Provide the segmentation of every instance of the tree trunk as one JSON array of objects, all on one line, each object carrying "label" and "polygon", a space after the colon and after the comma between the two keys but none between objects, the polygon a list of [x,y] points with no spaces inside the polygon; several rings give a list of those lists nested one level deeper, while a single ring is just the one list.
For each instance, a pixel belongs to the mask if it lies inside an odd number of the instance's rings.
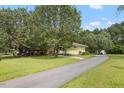
[{"label": "tree trunk", "polygon": [[58,47],[56,50],[55,57],[58,57],[58,51],[59,53]]},{"label": "tree trunk", "polygon": [[0,56],[0,62],[2,60]]},{"label": "tree trunk", "polygon": [[67,53],[67,49],[64,50],[64,55],[66,56]]}]

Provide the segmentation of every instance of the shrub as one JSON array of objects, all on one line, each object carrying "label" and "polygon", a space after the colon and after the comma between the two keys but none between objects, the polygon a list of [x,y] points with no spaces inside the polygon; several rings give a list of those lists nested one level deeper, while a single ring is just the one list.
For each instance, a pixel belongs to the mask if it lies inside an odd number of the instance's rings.
[{"label": "shrub", "polygon": [[91,54],[87,51],[85,52],[83,52],[82,55],[89,55]]},{"label": "shrub", "polygon": [[119,45],[115,45],[112,49],[107,50],[107,53],[110,54],[124,54],[124,46]]}]

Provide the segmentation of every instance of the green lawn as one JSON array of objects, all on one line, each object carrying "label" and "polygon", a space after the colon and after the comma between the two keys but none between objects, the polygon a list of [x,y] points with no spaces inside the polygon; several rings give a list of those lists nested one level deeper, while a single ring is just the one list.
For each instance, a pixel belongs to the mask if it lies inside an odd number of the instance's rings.
[{"label": "green lawn", "polygon": [[90,70],[86,72],[81,74],[80,76],[76,78],[64,85],[61,87],[76,88],[96,88],[100,87],[105,88],[110,88],[115,87],[113,88],[117,87],[115,88],[119,87],[118,88],[122,87],[123,89],[124,85],[124,55],[122,56],[123,55],[119,56],[121,55],[116,56],[118,55],[113,56],[115,55],[110,55],[110,58],[105,62],[101,64],[96,66],[95,68],[91,69]]},{"label": "green lawn", "polygon": [[2,61],[0,61],[0,82],[3,81],[14,78],[22,76],[33,73],[46,70],[54,68],[68,64],[75,63],[73,62],[78,62],[78,59],[71,58],[65,57],[58,57],[58,58],[47,56],[41,56],[43,57],[39,56],[41,57],[30,57],[14,58],[6,59],[2,59]]}]

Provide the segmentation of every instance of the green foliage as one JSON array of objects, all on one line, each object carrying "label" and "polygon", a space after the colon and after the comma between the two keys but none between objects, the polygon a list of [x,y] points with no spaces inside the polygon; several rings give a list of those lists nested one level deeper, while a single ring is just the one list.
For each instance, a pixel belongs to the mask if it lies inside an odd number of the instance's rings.
[{"label": "green foliage", "polygon": [[91,53],[87,51],[85,52],[84,52],[80,55],[90,55]]},{"label": "green foliage", "polygon": [[111,35],[105,30],[101,31],[103,30],[101,30],[100,34],[104,36],[108,39],[111,40]]},{"label": "green foliage", "polygon": [[96,27],[93,31],[94,34],[99,34],[101,31],[97,28]]},{"label": "green foliage", "polygon": [[[87,30],[83,31],[80,30],[81,22],[81,17],[80,13],[76,8],[75,6],[60,5],[60,6],[55,5],[53,6],[36,6],[34,10],[31,12],[27,11],[27,9],[23,8],[14,9],[12,10],[8,8],[9,9],[0,9],[0,52],[5,52],[22,49],[24,48],[32,50],[46,50],[53,49],[57,55],[60,48],[62,48],[66,53],[66,49],[71,46],[73,42],[75,42],[83,44],[88,45],[87,49],[86,50],[92,53],[95,53],[97,49],[99,51],[104,49],[105,50],[109,50],[112,48],[113,44],[118,45],[124,45],[124,22],[115,24],[106,29],[99,29],[97,28],[92,31]],[[119,6],[118,11],[119,11],[123,10],[123,6]]]},{"label": "green foliage", "polygon": [[96,51],[101,52],[99,51],[104,50],[111,49],[113,47],[113,43],[111,39],[111,37],[109,33],[104,31],[99,31],[99,33],[87,31],[81,31],[80,34],[80,43],[84,44],[88,46],[86,50],[92,53],[96,53]]},{"label": "green foliage", "polygon": [[7,9],[1,9],[0,12],[0,36],[0,44],[1,42],[0,48],[1,50],[5,50],[7,51],[15,49],[16,50],[26,48],[33,50],[37,50],[38,49],[43,50],[47,50],[51,48],[52,48],[56,51],[58,51],[61,46],[65,51],[67,47],[71,46],[72,42],[76,41],[78,37],[78,35],[77,35],[79,31],[81,23],[81,17],[79,11],[73,6],[49,6],[45,5],[47,6],[36,6],[34,10],[35,11],[30,12],[26,11],[28,10],[24,8],[13,9],[15,10]]},{"label": "green foliage", "polygon": [[110,32],[109,33],[111,36],[112,41],[116,44],[119,44],[124,45],[124,22],[123,22],[119,24],[118,23],[114,24],[106,30],[108,31],[106,32]]},{"label": "green foliage", "polygon": [[121,53],[121,54],[123,53],[123,49],[122,48],[124,45],[124,22],[120,22],[122,23],[118,23],[114,24],[106,29],[99,29],[101,30],[97,29],[93,30],[92,32],[87,30],[88,31],[81,31],[80,34],[80,43],[88,45],[88,46],[87,50],[92,53],[95,53],[96,49],[99,53],[102,50],[106,50],[108,54],[109,53],[114,53],[118,54]]},{"label": "green foliage", "polygon": [[124,46],[119,45],[115,45],[112,49],[107,50],[107,53],[110,54],[124,54]]},{"label": "green foliage", "polygon": [[112,41],[105,36],[106,35],[100,34],[98,35],[97,36],[97,47],[98,51],[101,50],[105,50],[110,49],[114,46],[113,45]]},{"label": "green foliage", "polygon": [[94,57],[94,55],[92,54],[84,54],[86,55],[81,55],[82,58],[87,59]]},{"label": "green foliage", "polygon": [[19,8],[14,10],[6,9],[1,9],[0,12],[0,28],[1,26],[0,30],[1,32],[0,37],[4,39],[2,40],[0,40],[1,43],[0,47],[5,51],[10,51],[12,49],[18,49],[20,45],[23,45],[25,41],[25,39],[27,35],[26,33],[28,32],[24,30],[26,30],[26,21],[27,13],[26,9],[22,8]]},{"label": "green foliage", "polygon": [[88,31],[81,31],[80,34],[80,43],[83,44],[84,44],[88,46],[87,49],[89,52],[95,52],[97,46],[96,42],[97,43],[96,35],[95,35],[92,33]]}]

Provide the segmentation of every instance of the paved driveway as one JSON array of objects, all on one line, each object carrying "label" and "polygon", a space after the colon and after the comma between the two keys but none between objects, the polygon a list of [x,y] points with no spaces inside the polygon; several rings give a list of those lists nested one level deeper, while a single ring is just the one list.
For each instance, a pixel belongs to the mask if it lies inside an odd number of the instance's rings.
[{"label": "paved driveway", "polygon": [[82,60],[79,62],[68,65],[50,70],[44,71],[45,72],[41,72],[34,74],[28,75],[23,77],[11,80],[9,80],[5,82],[0,83],[0,87],[7,88],[45,88],[43,87],[48,88],[59,87],[69,81],[76,77],[85,71],[105,61],[108,57],[106,56],[97,56],[95,57],[90,59],[84,60]]}]

